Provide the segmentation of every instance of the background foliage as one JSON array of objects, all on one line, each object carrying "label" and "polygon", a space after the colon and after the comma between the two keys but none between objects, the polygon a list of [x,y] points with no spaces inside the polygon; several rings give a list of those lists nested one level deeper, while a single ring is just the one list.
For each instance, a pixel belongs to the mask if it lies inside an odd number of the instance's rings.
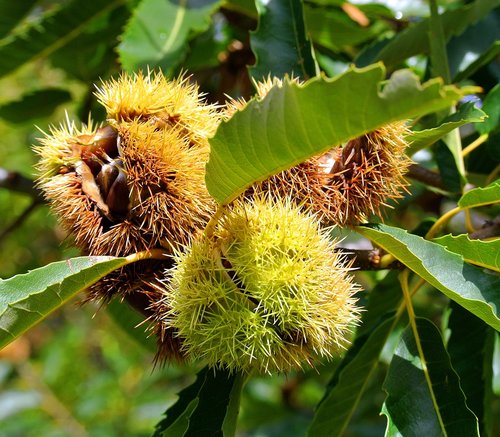
[{"label": "background foliage", "polygon": [[[316,370],[248,379],[239,398],[242,376],[215,375],[196,366],[153,368],[154,343],[143,335],[138,314],[116,301],[106,309],[75,305],[79,298],[50,314],[49,318],[0,352],[0,436],[74,436],[151,435],[157,423],[156,435],[199,435],[208,423],[216,433],[256,436],[335,435],[364,436],[428,433],[458,435],[500,435],[500,349],[498,331],[500,326],[499,235],[500,166],[499,1],[381,2],[326,0],[297,1],[225,0],[170,0],[56,1],[0,2],[0,276],[5,279],[41,266],[58,270],[54,262],[78,255],[33,188],[34,144],[39,131],[64,120],[66,110],[71,119],[103,116],[93,96],[94,85],[125,70],[159,68],[172,77],[187,70],[212,102],[223,102],[226,95],[249,98],[253,93],[251,79],[288,73],[305,80],[323,74],[304,89],[286,85],[261,102],[255,101],[220,129],[212,141],[213,153],[207,171],[207,184],[218,201],[227,201],[248,184],[385,122],[412,116],[411,157],[422,166],[435,172],[437,179],[412,180],[409,194],[388,214],[383,225],[375,224],[342,234],[353,248],[362,248],[361,234],[376,243],[414,273],[375,271],[356,274],[366,290],[360,297],[366,311],[351,348],[334,362],[319,364]],[[0,283],[0,330],[6,339],[5,309],[24,298],[38,310],[37,294],[44,300],[50,287],[34,280],[33,287],[20,287],[22,276]],[[241,165],[243,156],[246,168],[226,183],[227,164]],[[270,145],[281,151],[279,159],[261,154]],[[66,288],[68,300],[82,287]],[[16,327],[15,337],[29,326]],[[26,295],[13,298],[11,289]],[[46,270],[34,272],[50,279]]]}]

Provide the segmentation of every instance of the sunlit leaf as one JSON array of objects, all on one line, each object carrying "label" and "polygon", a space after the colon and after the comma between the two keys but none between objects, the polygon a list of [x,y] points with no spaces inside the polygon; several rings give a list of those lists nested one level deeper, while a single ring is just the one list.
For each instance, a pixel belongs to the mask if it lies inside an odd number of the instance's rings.
[{"label": "sunlit leaf", "polygon": [[460,255],[450,252],[440,245],[411,234],[402,229],[381,224],[370,225],[357,227],[356,230],[392,255],[444,294],[483,320],[495,329],[500,330],[500,295],[496,292],[500,287],[500,276],[486,273],[481,269],[467,264]]},{"label": "sunlit leaf", "polygon": [[184,0],[143,0],[135,10],[134,14],[128,24],[118,47],[118,51],[122,66],[125,70],[132,71],[139,69],[153,68],[158,67],[167,72],[172,71],[186,56],[187,45],[190,38],[208,29],[211,15],[220,4],[220,0],[210,0],[199,2]]},{"label": "sunlit leaf", "polygon": [[[416,319],[418,338],[414,336],[412,329],[408,327],[402,337],[391,362],[384,386],[387,396],[384,406],[383,413],[387,416],[388,424],[386,436],[402,435],[407,436],[441,435],[458,436],[479,436],[477,418],[466,406],[464,395],[460,388],[458,376],[453,369],[439,332],[432,322],[425,319]],[[419,353],[418,344],[421,345],[423,356]]]},{"label": "sunlit leaf", "polygon": [[465,124],[475,122],[481,122],[486,118],[486,114],[481,110],[475,107],[474,102],[469,102],[459,107],[458,111],[447,117],[442,121],[440,125],[433,128],[426,129],[419,131],[415,131],[406,136],[406,139],[411,143],[407,153],[411,156],[418,151],[431,145],[453,130]]},{"label": "sunlit leaf", "polygon": [[107,274],[131,262],[128,258],[100,257],[78,257],[64,261],[56,262],[20,275],[4,280],[0,280],[0,348],[12,341],[35,324],[39,322],[82,290],[88,287]]},{"label": "sunlit leaf", "polygon": [[446,247],[448,250],[461,255],[465,261],[483,267],[500,272],[500,238],[487,241],[477,240],[470,240],[467,234],[455,235],[447,235],[433,239],[434,242]]},{"label": "sunlit leaf", "polygon": [[281,87],[274,87],[263,100],[253,100],[242,111],[238,112],[227,122],[221,124],[215,136],[211,141],[211,150],[206,177],[207,187],[214,198],[221,203],[226,203],[233,199],[249,185],[353,138],[391,122],[422,115],[447,107],[468,90],[460,90],[453,86],[442,86],[441,80],[435,79],[422,85],[411,71],[403,70],[394,73],[390,80],[382,84],[385,72],[382,65],[378,64],[362,69],[353,68],[334,79],[314,78],[302,86],[287,82]]},{"label": "sunlit leaf", "polygon": [[49,13],[38,23],[34,25],[5,45],[0,47],[0,76],[7,74],[27,62],[48,56],[67,44],[83,32],[92,20],[96,19],[123,4],[126,0],[96,0],[92,1],[80,0],[74,0],[67,3],[54,13]]},{"label": "sunlit leaf", "polygon": [[487,205],[500,202],[500,179],[499,179],[485,187],[479,187],[471,190],[467,192],[460,198],[458,202],[458,206],[462,208],[469,208]]}]

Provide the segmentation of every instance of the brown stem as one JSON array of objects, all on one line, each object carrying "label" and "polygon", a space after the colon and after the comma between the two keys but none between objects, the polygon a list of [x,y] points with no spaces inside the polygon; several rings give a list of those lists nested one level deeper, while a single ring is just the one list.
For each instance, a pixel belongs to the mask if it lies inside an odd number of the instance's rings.
[{"label": "brown stem", "polygon": [[498,237],[500,234],[500,216],[496,216],[492,221],[487,221],[483,227],[473,233],[469,234],[469,239],[478,239],[482,240],[494,237]]},{"label": "brown stem", "polygon": [[42,200],[42,196],[39,190],[35,186],[34,181],[28,178],[17,172],[7,170],[0,167],[0,188],[3,188],[20,193],[27,194],[34,198]]},{"label": "brown stem", "polygon": [[380,262],[383,254],[381,250],[377,248],[373,249],[351,249],[338,247],[336,250],[340,252],[352,263],[352,267],[357,270],[383,270],[387,269],[396,270],[402,270],[405,266],[400,262],[396,260],[387,265],[382,265]]},{"label": "brown stem", "polygon": [[437,173],[417,164],[412,164],[409,168],[407,175],[409,177],[425,184],[431,186],[441,189],[445,189],[444,188],[441,176]]}]

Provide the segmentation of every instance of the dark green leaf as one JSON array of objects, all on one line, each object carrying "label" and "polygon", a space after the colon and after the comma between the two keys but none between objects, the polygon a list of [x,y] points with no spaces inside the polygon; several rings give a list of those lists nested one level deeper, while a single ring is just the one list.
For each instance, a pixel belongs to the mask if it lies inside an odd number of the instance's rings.
[{"label": "dark green leaf", "polygon": [[495,329],[500,330],[500,295],[496,292],[500,287],[500,276],[487,273],[480,269],[466,263],[461,256],[447,250],[442,246],[406,232],[405,230],[381,224],[373,224],[356,228],[360,233],[391,254],[409,268],[447,296],[483,320]]},{"label": "dark green leaf", "polygon": [[444,141],[444,138],[436,143],[433,148],[436,162],[439,170],[444,188],[449,192],[459,194],[462,190],[462,181],[460,172],[457,164],[456,155],[454,155],[448,146]]},{"label": "dark green leaf", "polygon": [[158,423],[153,437],[187,436],[225,436],[230,437],[234,434],[239,407],[239,400],[245,377],[240,374],[230,373],[224,370],[217,370],[206,367],[198,373],[196,381],[188,387],[180,392],[178,401],[167,410],[165,419]]},{"label": "dark green leaf", "polygon": [[0,76],[7,74],[27,62],[43,57],[48,56],[71,41],[83,32],[92,20],[100,17],[124,3],[126,0],[96,0],[92,1],[82,0],[73,0],[60,8],[57,12],[49,14],[39,23],[31,27],[24,33],[18,36],[7,44],[0,47]]},{"label": "dark green leaf", "polygon": [[[397,34],[390,43],[384,46],[374,60],[383,61],[386,66],[395,66],[408,58],[418,54],[424,54],[429,53],[429,42],[428,35],[430,27],[430,19],[424,19],[418,23],[411,26],[404,31]],[[491,10],[500,5],[500,0],[478,0],[473,3],[459,8],[447,10],[441,15],[441,19],[446,40],[449,40],[452,36],[461,34],[469,26],[475,23],[488,14]]]},{"label": "dark green leaf", "polygon": [[482,67],[491,63],[497,58],[500,53],[500,41],[496,41],[485,51],[482,53],[471,63],[464,69],[458,72],[454,78],[453,77],[453,82],[457,83],[468,78],[478,71]]},{"label": "dark green leaf", "polygon": [[477,122],[481,122],[486,118],[486,114],[481,110],[475,107],[475,102],[467,102],[459,107],[458,111],[445,118],[438,126],[424,130],[411,132],[406,138],[411,144],[407,154],[412,155],[418,151],[431,145],[456,128],[468,123]]},{"label": "dark green leaf", "polygon": [[63,69],[74,77],[87,83],[97,82],[97,79],[104,78],[112,71],[116,63],[116,55],[115,50],[118,43],[118,38],[126,22],[130,15],[129,9],[125,6],[121,6],[103,16],[95,20],[87,26],[83,32],[63,47],[53,53],[50,57],[51,63],[55,66]]},{"label": "dark green leaf", "polygon": [[338,436],[343,435],[372,375],[376,369],[382,349],[395,324],[395,318],[391,317],[379,325],[370,335],[366,334],[358,338],[348,352],[342,363],[336,382],[326,395],[317,409],[316,413],[307,434],[312,437],[321,436]]},{"label": "dark green leaf", "polygon": [[473,189],[467,192],[460,198],[458,202],[458,206],[462,208],[469,208],[487,205],[500,202],[500,178],[492,183],[485,187],[481,187]]},{"label": "dark green leaf", "polygon": [[493,343],[493,336],[489,335],[491,330],[485,323],[455,303],[451,302],[451,313],[448,320],[448,328],[451,332],[448,342],[448,351],[453,367],[460,379],[460,386],[465,395],[467,406],[478,418],[481,435],[490,435],[484,432],[485,423],[485,400],[487,392],[491,392],[491,366]]},{"label": "dark green leaf", "polygon": [[143,0],[135,10],[122,37],[118,50],[122,66],[125,70],[132,71],[139,69],[153,68],[158,67],[170,73],[184,58],[187,52],[188,41],[195,35],[204,32],[210,26],[210,17],[220,4],[221,0]]},{"label": "dark green leaf", "polygon": [[153,337],[149,335],[145,331],[148,325],[145,321],[145,317],[140,315],[138,312],[133,309],[125,302],[121,302],[115,298],[110,301],[106,307],[107,312],[116,324],[128,335],[132,338],[139,344],[149,351],[153,353],[157,352],[157,347],[156,342]]},{"label": "dark green leaf", "polygon": [[53,263],[24,274],[15,276],[6,280],[0,280],[0,349],[12,341],[35,324],[39,322],[82,290],[88,287],[107,274],[129,263],[128,258],[100,257],[79,257]]},{"label": "dark green leaf", "polygon": [[[458,377],[452,367],[438,329],[427,319],[416,319],[418,338],[414,336],[412,329],[408,327],[403,335],[393,358],[383,387],[388,395],[384,405],[383,413],[387,416],[388,424],[386,435],[421,436],[440,436],[444,435],[469,437],[479,435],[477,419],[466,405],[464,395],[460,388]],[[423,356],[419,353],[417,343],[421,345]]]},{"label": "dark green leaf", "polygon": [[488,94],[484,100],[482,110],[487,114],[488,118],[482,123],[476,125],[477,131],[481,134],[489,134],[493,132],[499,128],[500,116],[500,84],[497,84]]},{"label": "dark green leaf", "polygon": [[333,51],[337,52],[349,47],[368,42],[376,37],[383,31],[388,28],[383,22],[379,20],[369,27],[364,27],[354,21],[340,8],[337,9],[312,7],[305,7],[305,18],[308,30],[314,42]]},{"label": "dark green leaf", "polygon": [[449,235],[443,236],[432,241],[446,247],[448,250],[461,255],[465,261],[483,267],[500,272],[500,238],[487,241],[477,240],[470,240],[467,234],[456,235],[458,236]]},{"label": "dark green leaf", "polygon": [[447,107],[467,91],[451,86],[443,86],[437,78],[422,85],[414,74],[407,70],[396,71],[380,92],[385,72],[382,65],[378,64],[362,69],[353,68],[333,79],[316,78],[301,86],[287,82],[281,87],[274,87],[263,100],[252,100],[242,111],[238,112],[227,122],[221,124],[211,143],[210,159],[207,165],[207,187],[214,198],[221,203],[226,203],[234,198],[251,184],[294,165],[344,142],[390,122],[422,115]]},{"label": "dark green leaf", "polygon": [[304,80],[316,76],[318,71],[311,43],[307,36],[304,21],[302,2],[295,0],[275,0],[271,1],[261,0],[256,0],[256,5],[259,16],[259,20],[257,30],[251,34],[251,46],[256,58],[256,63],[250,70],[254,79],[261,80],[270,76],[282,77],[287,74],[298,77]]},{"label": "dark green leaf", "polygon": [[32,8],[33,6],[39,0],[25,0],[21,1],[6,1],[0,2],[0,39],[6,36]]},{"label": "dark green leaf", "polygon": [[15,123],[31,122],[34,120],[50,116],[59,105],[70,100],[72,95],[67,91],[60,89],[42,89],[23,96],[21,100],[14,101],[0,106],[0,117],[10,122]]}]

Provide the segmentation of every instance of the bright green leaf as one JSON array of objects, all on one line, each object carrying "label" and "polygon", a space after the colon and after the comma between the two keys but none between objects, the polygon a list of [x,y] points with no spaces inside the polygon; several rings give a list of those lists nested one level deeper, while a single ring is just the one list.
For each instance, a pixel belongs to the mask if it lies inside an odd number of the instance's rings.
[{"label": "bright green leaf", "polygon": [[473,189],[467,192],[460,198],[458,202],[458,206],[462,208],[470,208],[482,206],[496,203],[500,202],[500,178],[492,183],[485,187],[481,187]]},{"label": "bright green leaf", "polygon": [[447,250],[442,246],[411,234],[402,229],[380,224],[369,225],[357,227],[356,230],[392,255],[448,297],[456,302],[497,330],[500,330],[500,296],[496,290],[500,289],[500,276],[488,273],[465,262],[461,256]]},{"label": "bright green leaf", "polygon": [[201,2],[197,2],[186,0],[143,0],[135,10],[133,15],[127,26],[118,49],[121,63],[124,70],[133,71],[140,69],[153,68],[158,67],[168,72],[180,64],[186,55],[188,42],[194,35],[199,34],[207,30],[210,24],[210,18],[212,14],[220,4],[220,0],[208,0]]},{"label": "bright green leaf", "polygon": [[96,0],[92,1],[82,0],[73,0],[60,8],[57,12],[48,14],[41,22],[34,25],[5,45],[0,47],[0,76],[6,75],[27,62],[48,56],[67,44],[83,32],[92,20],[96,19],[123,4],[126,0]]},{"label": "bright green leaf", "polygon": [[25,15],[27,15],[34,5],[38,0],[25,0],[21,1],[6,1],[0,2],[0,39],[6,36],[19,22]]},{"label": "bright green leaf", "polygon": [[263,100],[252,100],[243,110],[238,112],[228,121],[221,124],[215,136],[211,141],[211,150],[206,177],[207,187],[214,198],[222,204],[232,200],[248,186],[342,143],[393,121],[419,116],[445,108],[461,97],[468,90],[460,90],[453,86],[443,86],[438,78],[421,85],[413,72],[406,70],[396,71],[388,82],[381,83],[385,74],[384,66],[377,64],[361,69],[353,68],[333,79],[317,78],[311,80],[302,86],[287,82],[281,87],[274,87]]},{"label": "bright green leaf", "polygon": [[308,435],[312,437],[321,436],[338,436],[343,435],[373,374],[378,364],[380,354],[395,324],[395,320],[393,316],[379,325],[370,335],[366,334],[358,338],[348,352],[344,360],[348,360],[347,364],[342,367],[335,385],[331,388],[318,407],[315,415],[308,431]]},{"label": "bright green leaf", "polygon": [[101,257],[79,257],[57,262],[5,280],[0,280],[0,349],[12,341],[35,324],[39,322],[74,296],[80,291],[88,287],[107,274],[131,262],[128,258]]},{"label": "bright green leaf", "polygon": [[431,145],[453,130],[465,124],[473,122],[481,122],[486,118],[486,114],[481,110],[475,107],[474,102],[469,102],[459,107],[458,111],[445,118],[440,125],[433,128],[412,132],[405,138],[411,143],[408,152],[409,157],[418,151]]},{"label": "bright green leaf", "polygon": [[[404,31],[397,34],[392,41],[383,47],[374,60],[379,61],[383,61],[386,66],[394,66],[411,57],[418,54],[425,54],[429,52],[429,41],[428,36],[430,25],[430,18],[421,21],[411,26]],[[445,11],[441,16],[441,20],[445,37],[448,41],[452,36],[461,34],[468,26],[475,23],[488,14],[491,10],[500,5],[500,0],[478,0],[473,3],[469,4],[462,7]]]},{"label": "bright green leaf", "polygon": [[[386,436],[400,435],[407,436],[442,436],[467,437],[479,435],[477,419],[467,407],[464,395],[460,388],[458,377],[452,367],[440,334],[433,323],[425,319],[416,319],[418,339],[409,326],[404,333],[392,359],[384,385],[384,389],[388,395],[384,404],[383,413],[387,416],[388,424]],[[417,343],[421,344],[423,356],[419,354]]]},{"label": "bright green leaf", "polygon": [[50,116],[59,105],[70,100],[72,95],[66,90],[58,89],[41,89],[25,95],[19,100],[5,104],[0,107],[0,117],[10,122],[15,123],[31,122],[36,119]]},{"label": "bright green leaf", "polygon": [[252,32],[250,39],[251,46],[256,58],[255,65],[249,69],[254,79],[259,80],[267,78],[269,74],[278,77],[282,77],[286,75],[295,76],[305,80],[317,75],[318,69],[314,57],[312,45],[307,36],[305,27],[302,2],[286,0],[256,0],[255,2],[259,16],[257,31]]},{"label": "bright green leaf", "polygon": [[446,247],[450,251],[461,255],[465,261],[483,267],[500,272],[500,238],[488,241],[476,240],[472,240],[465,234],[455,236],[448,235],[437,238],[432,241]]}]

